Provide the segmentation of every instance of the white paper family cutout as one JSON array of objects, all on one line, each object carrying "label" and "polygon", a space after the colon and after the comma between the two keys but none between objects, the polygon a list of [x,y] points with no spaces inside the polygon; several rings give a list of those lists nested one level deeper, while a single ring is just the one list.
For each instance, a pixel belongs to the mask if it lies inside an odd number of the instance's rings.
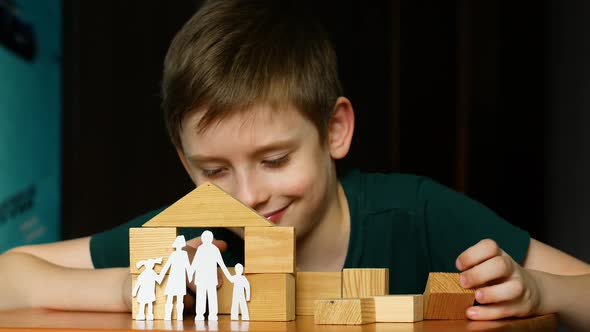
[{"label": "white paper family cutout", "polygon": [[[153,311],[153,303],[155,300],[155,292],[156,282],[161,283],[157,273],[153,270],[155,263],[161,264],[162,260],[162,256],[157,259],[149,259],[140,261],[135,265],[138,269],[145,265],[145,270],[138,276],[136,284],[132,292],[132,296],[137,298],[139,305],[139,313],[136,317],[136,320],[154,320]],[[147,304],[147,318],[144,312]]]},{"label": "white paper family cutout", "polygon": [[[153,303],[156,299],[155,292],[156,283],[161,284],[169,269],[169,271],[165,293],[167,300],[165,306],[165,320],[171,320],[174,296],[176,298],[177,320],[182,320],[184,307],[183,298],[186,293],[186,279],[190,283],[193,279],[196,287],[196,310],[195,321],[203,321],[207,303],[208,306],[208,321],[217,321],[218,306],[217,295],[217,266],[219,266],[228,280],[233,284],[231,315],[231,320],[238,320],[238,313],[241,312],[242,320],[249,320],[249,314],[246,302],[250,300],[250,284],[243,274],[243,266],[238,263],[235,267],[236,275],[232,276],[226,267],[219,249],[212,243],[214,238],[212,232],[207,230],[202,233],[201,237],[202,243],[197,249],[192,263],[189,262],[188,253],[182,249],[186,244],[185,237],[181,235],[177,237],[172,245],[176,249],[169,257],[159,275],[153,269],[155,264],[161,264],[163,258],[143,260],[137,263],[137,269],[145,265],[145,270],[138,276],[136,284],[132,292],[132,296],[137,298],[139,306],[136,320],[154,320]],[[144,313],[147,304],[147,314]]]}]

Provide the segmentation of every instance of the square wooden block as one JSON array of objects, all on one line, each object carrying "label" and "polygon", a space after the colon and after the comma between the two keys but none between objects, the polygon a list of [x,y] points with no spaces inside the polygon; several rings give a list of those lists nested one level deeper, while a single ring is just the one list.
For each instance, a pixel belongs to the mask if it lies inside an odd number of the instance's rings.
[{"label": "square wooden block", "polygon": [[464,289],[459,283],[460,273],[430,273],[428,279],[424,294],[424,319],[467,319],[466,314],[466,309],[474,304],[475,296],[475,291],[472,289]]},{"label": "square wooden block", "polygon": [[162,263],[154,265],[154,269],[158,274],[166,262],[171,253],[175,250],[172,246],[177,236],[177,228],[171,227],[165,228],[129,228],[130,272],[132,274],[138,274],[142,272],[144,268],[138,269],[135,267],[137,262],[147,259],[157,259],[158,257],[162,257]]},{"label": "square wooden block", "polygon": [[342,298],[342,272],[297,272],[296,277],[296,315],[314,315],[314,300],[330,298]]},{"label": "square wooden block", "polygon": [[291,274],[249,274],[246,275],[251,287],[251,300],[247,303],[251,321],[289,321],[295,319],[295,277]]},{"label": "square wooden block", "polygon": [[375,313],[374,302],[372,298],[349,298],[347,299],[323,299],[315,301],[314,314],[314,318],[315,324],[329,324],[352,325],[375,323]]},{"label": "square wooden block", "polygon": [[385,268],[356,268],[352,269],[343,269],[342,279],[343,287],[342,298],[353,298],[368,297],[382,295],[389,295],[389,269]]},{"label": "square wooden block", "polygon": [[384,296],[377,296],[373,297],[375,309],[375,322],[414,322],[423,320],[423,295],[386,295]]},{"label": "square wooden block", "polygon": [[295,259],[295,229],[292,227],[245,227],[245,261],[244,268],[246,274],[257,273],[295,273],[296,268]]}]

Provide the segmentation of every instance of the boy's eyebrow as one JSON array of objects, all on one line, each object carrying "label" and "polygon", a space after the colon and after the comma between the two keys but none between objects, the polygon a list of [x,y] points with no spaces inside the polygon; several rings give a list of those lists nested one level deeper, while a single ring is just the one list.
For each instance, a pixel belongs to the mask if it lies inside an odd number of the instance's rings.
[{"label": "boy's eyebrow", "polygon": [[254,151],[251,155],[256,157],[264,154],[270,152],[278,150],[284,150],[289,149],[294,146],[296,145],[295,139],[284,139],[286,140],[276,141],[272,143],[258,147]]},{"label": "boy's eyebrow", "polygon": [[[249,155],[253,157],[258,157],[272,151],[279,150],[284,150],[289,149],[296,144],[295,139],[288,139],[280,141],[276,141],[272,143],[258,147]],[[187,157],[189,160],[195,163],[210,162],[227,162],[227,159],[215,156],[210,156],[195,154]]]}]

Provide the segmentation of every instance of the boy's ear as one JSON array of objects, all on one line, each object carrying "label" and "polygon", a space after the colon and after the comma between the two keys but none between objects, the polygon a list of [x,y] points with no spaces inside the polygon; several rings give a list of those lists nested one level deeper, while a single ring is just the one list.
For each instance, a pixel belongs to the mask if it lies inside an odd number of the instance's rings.
[{"label": "boy's ear", "polygon": [[176,150],[180,160],[185,170],[189,176],[193,181],[193,183],[195,179],[193,177],[189,167],[185,156],[181,148],[177,147]]},{"label": "boy's ear", "polygon": [[346,156],[350,147],[354,130],[354,112],[350,101],[344,97],[338,97],[335,104],[334,108],[328,127],[328,140],[331,157],[334,159],[340,159]]}]

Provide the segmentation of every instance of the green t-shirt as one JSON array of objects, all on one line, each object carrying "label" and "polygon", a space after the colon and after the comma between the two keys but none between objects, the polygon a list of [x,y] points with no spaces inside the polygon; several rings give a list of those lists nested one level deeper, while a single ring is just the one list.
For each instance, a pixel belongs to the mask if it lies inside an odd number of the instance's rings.
[{"label": "green t-shirt", "polygon": [[[522,263],[529,247],[530,238],[528,233],[510,224],[481,204],[426,177],[400,174],[381,174],[363,173],[356,170],[349,172],[340,179],[348,201],[351,223],[351,232],[345,268],[390,268],[390,294],[410,294],[423,292],[429,272],[456,272],[455,261],[459,254],[482,239],[491,237],[517,262]],[[141,216],[111,230],[94,235],[90,242],[91,257],[95,268],[129,267],[128,227],[139,227],[161,211],[161,209]],[[243,262],[244,241],[226,229],[214,230],[215,237],[228,242],[228,250],[223,254],[227,267],[239,262]],[[181,233],[189,239],[201,234],[204,229],[181,229]]]}]

